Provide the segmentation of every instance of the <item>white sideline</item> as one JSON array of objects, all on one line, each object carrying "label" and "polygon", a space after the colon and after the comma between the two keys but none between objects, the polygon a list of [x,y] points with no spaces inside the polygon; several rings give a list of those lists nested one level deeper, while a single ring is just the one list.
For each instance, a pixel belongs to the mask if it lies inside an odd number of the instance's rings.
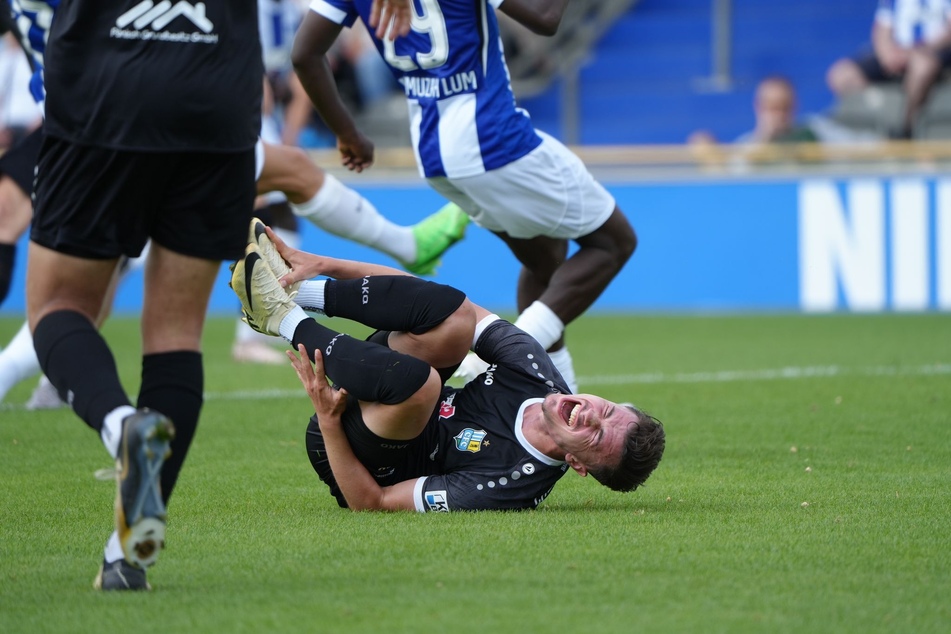
[{"label": "white sideline", "polygon": [[[750,381],[769,381],[852,376],[936,376],[951,375],[951,363],[936,363],[923,365],[905,366],[899,365],[854,367],[834,365],[816,366],[789,366],[780,368],[753,370],[729,370],[698,372],[661,372],[628,374],[579,376],[578,381],[581,386],[605,386],[661,384],[718,383]],[[205,392],[205,401],[297,398],[306,395],[302,389],[291,389],[240,390],[229,392]],[[0,411],[25,410],[24,405],[3,403],[0,407]]]},{"label": "white sideline", "polygon": [[[753,370],[729,370],[687,373],[682,372],[668,373],[663,372],[631,374],[579,376],[579,385],[587,386],[657,384],[710,383],[752,381],[765,381],[848,376],[932,376],[951,374],[951,362],[914,366],[878,366],[852,367],[835,365],[817,366],[789,366],[781,368]],[[243,390],[234,392],[206,393],[205,400],[273,398],[282,398],[302,395],[304,390]]]}]

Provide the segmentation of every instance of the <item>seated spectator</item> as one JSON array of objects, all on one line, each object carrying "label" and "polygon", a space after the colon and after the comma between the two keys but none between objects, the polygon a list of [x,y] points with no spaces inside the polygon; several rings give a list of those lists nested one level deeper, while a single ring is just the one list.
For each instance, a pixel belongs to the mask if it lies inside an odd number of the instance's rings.
[{"label": "seated spectator", "polygon": [[[775,143],[812,142],[818,140],[817,134],[808,125],[797,123],[797,100],[794,87],[785,77],[771,76],[764,79],[758,84],[755,94],[753,106],[755,118],[755,126],[752,130],[741,135],[734,142],[739,144],[756,145]],[[702,130],[692,134],[688,142],[694,145],[717,143],[716,138],[708,131]]]},{"label": "seated spectator", "polygon": [[906,97],[906,101],[901,127],[891,133],[894,138],[912,138],[916,122],[932,88],[945,70],[951,66],[951,0],[882,0],[875,15],[872,33],[872,50],[853,58],[840,59],[831,66],[827,75],[827,82],[831,90],[839,96],[860,92],[872,83],[901,82]]}]

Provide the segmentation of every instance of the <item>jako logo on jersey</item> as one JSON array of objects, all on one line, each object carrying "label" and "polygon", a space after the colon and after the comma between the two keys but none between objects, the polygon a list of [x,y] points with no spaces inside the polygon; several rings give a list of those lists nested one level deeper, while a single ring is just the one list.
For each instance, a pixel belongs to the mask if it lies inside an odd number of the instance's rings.
[{"label": "jako logo on jersey", "polygon": [[479,452],[482,447],[482,442],[487,434],[484,430],[475,430],[470,428],[466,428],[456,436],[454,438],[457,450],[462,451],[467,451],[473,453]]},{"label": "jako logo on jersey", "polygon": [[446,490],[441,490],[439,491],[433,491],[425,493],[425,501],[429,510],[433,512],[449,512]]},{"label": "jako logo on jersey", "polygon": [[491,364],[487,369],[485,373],[486,377],[484,380],[484,385],[489,386],[494,383],[494,371],[499,367],[495,364]]},{"label": "jako logo on jersey", "polygon": [[[131,9],[119,16],[114,27],[110,31],[110,37],[132,40],[214,44],[218,42],[218,34],[212,32],[214,25],[206,16],[205,4],[200,2],[193,5],[185,0],[181,0],[173,4],[170,0],[163,0],[157,4],[150,0],[144,0]],[[180,17],[189,20],[198,30],[190,32],[165,30],[168,25]]]},{"label": "jako logo on jersey", "polygon": [[450,418],[455,414],[455,409],[453,402],[456,394],[452,393],[441,403],[439,411],[439,418]]},{"label": "jako logo on jersey", "polygon": [[361,289],[362,299],[362,304],[364,305],[368,304],[369,300],[369,287],[368,289],[369,281],[369,277],[364,277],[362,283]]}]

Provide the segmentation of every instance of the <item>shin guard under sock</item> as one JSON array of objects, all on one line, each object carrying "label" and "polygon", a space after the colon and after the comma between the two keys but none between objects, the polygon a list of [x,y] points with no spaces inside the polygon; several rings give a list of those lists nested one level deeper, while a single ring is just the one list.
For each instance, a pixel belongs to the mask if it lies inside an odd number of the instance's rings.
[{"label": "shin guard under sock", "polygon": [[369,276],[363,278],[348,280],[328,280],[324,289],[324,311],[327,315],[347,318],[377,329],[422,334],[439,325],[465,301],[465,294],[455,288],[409,276]]},{"label": "shin guard under sock", "polygon": [[89,426],[100,432],[106,415],[117,408],[130,403],[127,395],[121,385],[113,356],[105,341],[92,323],[85,316],[75,311],[63,310],[48,314],[38,322],[34,331],[34,345],[41,368],[61,396]]},{"label": "shin guard under sock", "polygon": [[139,408],[151,408],[168,417],[175,426],[175,436],[171,444],[172,455],[165,461],[162,469],[161,484],[163,500],[167,502],[174,488],[197,427],[200,412],[203,402],[203,370],[201,353],[193,351],[176,351],[145,355],[142,364],[142,381],[137,404]]},{"label": "shin guard under sock", "polygon": [[345,389],[358,400],[388,404],[397,404],[406,400],[424,385],[429,376],[431,368],[428,364],[414,357],[394,351],[378,344],[360,340],[331,330],[310,318],[301,322],[296,328],[292,342],[295,350],[300,343],[304,345],[309,357],[313,360],[313,351],[318,348],[322,352],[325,371],[334,384]]}]

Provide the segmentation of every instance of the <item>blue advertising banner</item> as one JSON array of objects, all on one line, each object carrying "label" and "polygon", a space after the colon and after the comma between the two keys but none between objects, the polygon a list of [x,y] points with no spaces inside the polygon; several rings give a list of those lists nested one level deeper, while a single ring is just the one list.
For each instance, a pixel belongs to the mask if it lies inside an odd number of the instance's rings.
[{"label": "blue advertising banner", "polygon": [[[639,246],[632,259],[595,305],[595,311],[918,311],[951,309],[951,180],[928,177],[863,177],[846,179],[821,178],[606,184],[638,232]],[[473,225],[465,240],[449,251],[435,280],[460,287],[478,303],[499,311],[515,310],[515,282],[520,266],[497,237]],[[351,182],[386,215],[399,224],[414,223],[444,204],[442,198],[422,183],[407,185],[362,185],[358,179]],[[394,264],[386,255],[332,236],[303,221],[303,249],[340,257]],[[1,310],[6,313],[24,312],[25,240],[20,243],[13,287]],[[119,289],[115,309],[120,312],[140,309],[143,279],[140,271],[130,274]],[[228,274],[224,266],[210,305],[213,312],[237,312],[238,304],[227,285]]]}]

